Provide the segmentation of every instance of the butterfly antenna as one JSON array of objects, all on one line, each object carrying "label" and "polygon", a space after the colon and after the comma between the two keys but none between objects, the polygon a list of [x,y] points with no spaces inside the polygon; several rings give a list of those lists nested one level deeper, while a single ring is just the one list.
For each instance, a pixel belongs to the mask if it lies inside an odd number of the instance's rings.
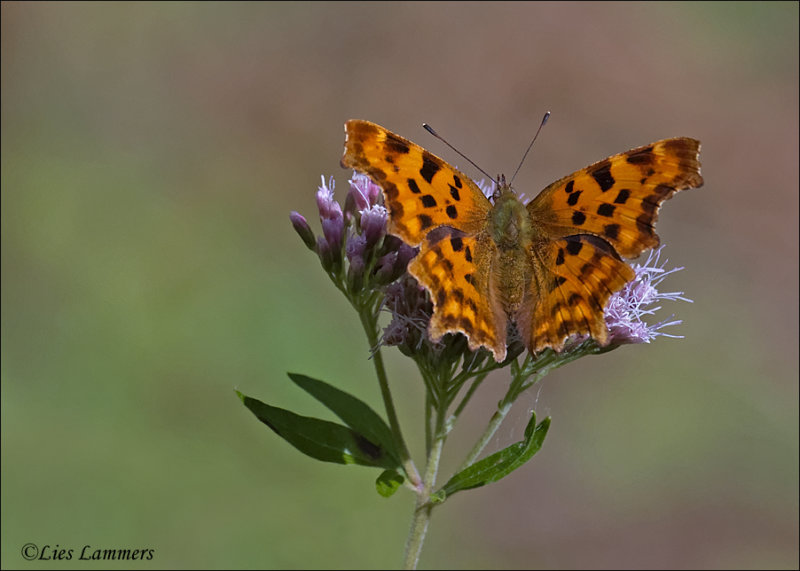
[{"label": "butterfly antenna", "polygon": [[454,147],[442,137],[429,125],[427,123],[423,123],[423,128],[435,137],[441,141],[458,154],[466,160],[473,166],[482,173],[494,183],[497,185],[495,179],[488,174],[465,155],[458,150]]},{"label": "butterfly antenna", "polygon": [[513,183],[513,181],[520,169],[524,161],[531,149],[542,128],[546,123],[550,115],[549,111],[545,113],[545,114],[535,135],[518,166],[511,179],[510,183]]}]

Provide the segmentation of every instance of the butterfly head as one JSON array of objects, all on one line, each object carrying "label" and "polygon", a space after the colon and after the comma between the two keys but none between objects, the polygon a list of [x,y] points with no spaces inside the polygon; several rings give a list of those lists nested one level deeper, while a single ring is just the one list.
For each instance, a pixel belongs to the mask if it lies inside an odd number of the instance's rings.
[{"label": "butterfly head", "polygon": [[504,174],[501,174],[497,176],[494,193],[492,194],[492,200],[495,205],[503,196],[511,195],[515,195],[510,183],[506,181],[506,178]]}]

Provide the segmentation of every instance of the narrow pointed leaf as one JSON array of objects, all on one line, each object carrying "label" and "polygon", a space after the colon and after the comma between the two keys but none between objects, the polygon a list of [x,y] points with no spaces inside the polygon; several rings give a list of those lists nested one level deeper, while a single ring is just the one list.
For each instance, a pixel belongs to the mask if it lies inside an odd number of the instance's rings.
[{"label": "narrow pointed leaf", "polygon": [[456,492],[482,486],[496,481],[504,477],[531,459],[541,447],[550,425],[549,416],[536,427],[536,418],[534,413],[526,428],[524,439],[471,465],[455,475],[439,490],[431,496],[434,503],[440,503]]},{"label": "narrow pointed leaf", "polygon": [[350,394],[322,381],[307,376],[294,373],[287,373],[291,380],[323,404],[341,419],[345,424],[365,437],[372,442],[380,446],[400,463],[399,459],[400,455],[396,449],[390,428],[382,418],[368,405]]},{"label": "narrow pointed leaf", "polygon": [[398,463],[385,450],[351,428],[331,422],[315,418],[298,415],[290,411],[268,405],[258,400],[236,392],[246,406],[256,417],[293,446],[308,456],[323,461],[344,464],[354,464],[392,469],[399,469]]},{"label": "narrow pointed leaf", "polygon": [[394,470],[386,470],[376,479],[376,488],[379,494],[384,497],[391,497],[403,483],[405,478]]}]

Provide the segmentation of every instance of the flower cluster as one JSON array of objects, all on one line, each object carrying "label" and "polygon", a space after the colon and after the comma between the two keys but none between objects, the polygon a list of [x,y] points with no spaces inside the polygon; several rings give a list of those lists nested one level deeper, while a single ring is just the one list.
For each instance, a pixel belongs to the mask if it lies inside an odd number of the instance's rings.
[{"label": "flower cluster", "polygon": [[327,184],[323,176],[316,197],[323,235],[315,237],[306,219],[299,213],[292,211],[290,217],[293,226],[309,249],[317,253],[323,267],[337,286],[354,302],[397,279],[405,274],[408,263],[417,252],[397,238],[386,234],[387,212],[382,203],[381,189],[364,175],[356,174],[350,179],[343,210],[334,197],[334,181],[331,177]]}]

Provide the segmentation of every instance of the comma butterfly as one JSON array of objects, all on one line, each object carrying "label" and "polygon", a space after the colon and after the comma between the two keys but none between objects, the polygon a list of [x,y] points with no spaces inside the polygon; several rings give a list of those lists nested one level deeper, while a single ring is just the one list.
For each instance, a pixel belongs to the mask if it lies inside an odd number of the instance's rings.
[{"label": "comma butterfly", "polygon": [[569,335],[588,334],[603,346],[609,341],[603,312],[609,297],[635,277],[632,268],[621,258],[633,258],[660,243],[654,229],[660,205],[678,191],[703,186],[699,160],[700,142],[686,137],[666,139],[604,159],[550,184],[526,205],[522,203],[501,175],[491,202],[473,181],[432,153],[372,122],[351,119],[345,123],[345,150],[340,164],[365,174],[382,188],[389,215],[388,232],[421,249],[407,270],[430,292],[434,308],[428,332],[434,342],[450,331],[466,334],[471,351],[486,346],[498,362],[505,360],[508,320],[514,321],[528,350],[534,354],[548,347],[561,352]]}]

